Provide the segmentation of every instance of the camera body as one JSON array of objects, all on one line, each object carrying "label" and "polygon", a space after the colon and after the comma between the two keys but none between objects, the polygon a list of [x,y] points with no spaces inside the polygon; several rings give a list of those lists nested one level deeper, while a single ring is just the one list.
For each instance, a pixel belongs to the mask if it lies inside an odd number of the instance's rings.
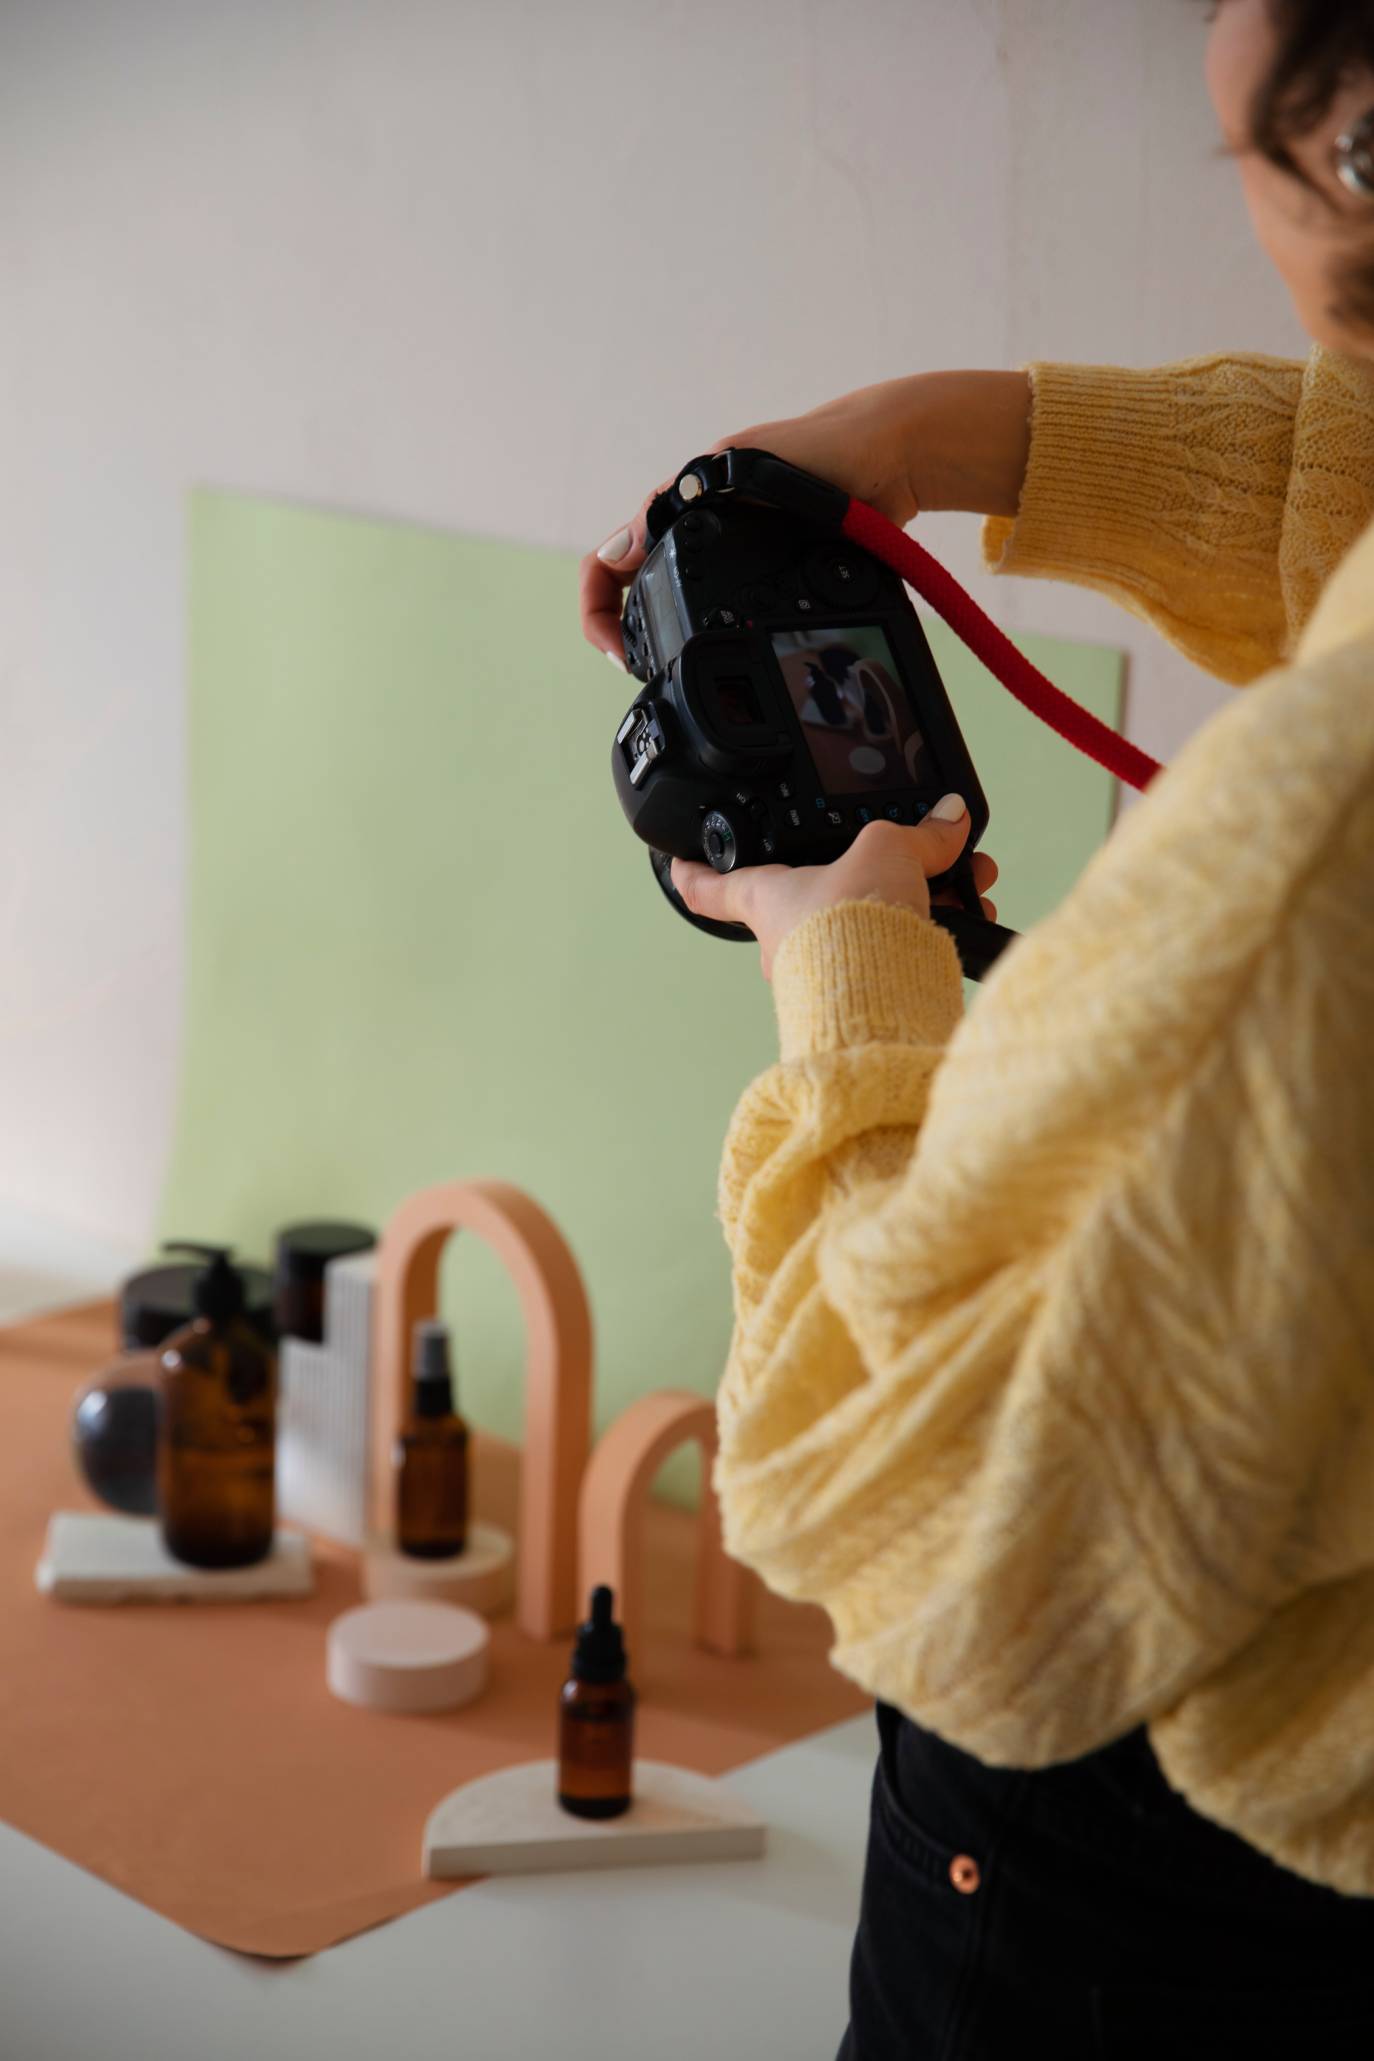
[{"label": "camera body", "polygon": [[[974,918],[980,911],[968,860],[989,819],[986,800],[922,628],[899,576],[837,531],[834,490],[762,453],[731,453],[727,458],[764,461],[764,478],[819,490],[811,506],[781,508],[733,491],[710,491],[706,460],[650,507],[650,534],[656,538],[628,592],[622,621],[627,666],[643,686],[616,733],[612,761],[617,795],[634,832],[649,846],[658,884],[680,914],[713,936],[749,940],[749,930],[692,915],[671,887],[671,858],[704,859],[722,873],[753,864],[811,865],[834,861],[873,819],[914,825],[948,791],[963,795],[973,823],[963,856],[948,876]],[[699,492],[685,500],[680,489],[695,479]]]}]

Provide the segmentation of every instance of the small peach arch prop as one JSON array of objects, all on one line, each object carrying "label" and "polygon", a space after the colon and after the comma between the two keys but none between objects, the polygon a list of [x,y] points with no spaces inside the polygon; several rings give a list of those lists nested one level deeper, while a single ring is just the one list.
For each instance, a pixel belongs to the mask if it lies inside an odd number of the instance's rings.
[{"label": "small peach arch prop", "polygon": [[376,1271],[370,1503],[373,1530],[384,1538],[392,1529],[390,1454],[406,1404],[412,1326],[436,1313],[438,1268],[443,1249],[453,1232],[466,1231],[483,1240],[501,1258],[517,1289],[526,1329],[526,1400],[517,1549],[516,1623],[525,1635],[544,1642],[573,1630],[579,1617],[576,1554],[578,1496],[590,1445],[593,1344],[591,1315],[578,1263],[554,1222],[527,1194],[501,1181],[476,1180],[436,1185],[408,1198],[392,1216],[380,1240]]},{"label": "small peach arch prop", "polygon": [[703,1481],[698,1527],[694,1624],[694,1642],[709,1651],[734,1658],[752,1650],[758,1578],[727,1556],[722,1543],[718,1505],[710,1480],[717,1439],[715,1405],[690,1391],[660,1390],[638,1399],[611,1424],[595,1447],[582,1484],[579,1520],[580,1594],[585,1597],[596,1584],[606,1583],[615,1591],[617,1615],[632,1653],[638,1648],[642,1627],[642,1569],[644,1513],[650,1487],[665,1458],[692,1439],[701,1444]]}]

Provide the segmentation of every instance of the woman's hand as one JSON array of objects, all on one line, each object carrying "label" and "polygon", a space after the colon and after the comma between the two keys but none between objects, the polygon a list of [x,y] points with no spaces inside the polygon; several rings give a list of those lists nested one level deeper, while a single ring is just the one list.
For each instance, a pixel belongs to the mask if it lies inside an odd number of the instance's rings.
[{"label": "woman's hand", "polygon": [[[921,383],[917,377],[890,381],[856,391],[799,417],[753,425],[718,440],[707,456],[734,446],[761,448],[871,504],[903,527],[918,513],[909,471],[915,390]],[[622,665],[621,595],[646,556],[645,518],[651,494],[628,524],[582,560],[580,571],[580,610],[584,637]]]},{"label": "woman's hand", "polygon": [[[795,868],[777,865],[745,868],[722,876],[704,863],[674,860],[672,883],[690,910],[708,919],[744,924],[760,942],[763,978],[771,980],[775,956],[785,937],[815,912],[850,900],[877,899],[930,916],[931,904],[928,881],[954,864],[966,842],[971,823],[961,797],[948,795],[920,824],[909,828],[880,819],[866,826],[842,856],[827,865]],[[998,879],[998,866],[988,854],[976,853],[972,864],[984,916],[995,921],[996,907],[983,892]],[[957,906],[953,895],[940,894],[938,903]]]},{"label": "woman's hand", "polygon": [[[922,510],[957,509],[989,515],[1015,515],[1029,452],[1030,385],[1026,372],[974,371],[918,374],[861,388],[800,416],[756,424],[721,439],[711,449],[714,454],[734,445],[764,449],[877,508],[903,528]],[[621,595],[646,557],[645,517],[650,495],[631,521],[583,559],[580,570],[580,609],[584,636],[622,665]]]}]

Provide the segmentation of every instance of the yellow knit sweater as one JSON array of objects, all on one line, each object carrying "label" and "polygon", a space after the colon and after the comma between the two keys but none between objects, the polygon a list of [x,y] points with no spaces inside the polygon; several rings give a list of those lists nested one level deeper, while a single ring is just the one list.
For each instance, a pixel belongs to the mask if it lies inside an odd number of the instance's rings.
[{"label": "yellow knit sweater", "polygon": [[1201,731],[1118,827],[1059,910],[1002,959],[968,1016],[949,938],[913,912],[868,899],[816,914],[785,940],[773,970],[782,1059],[743,1094],[725,1141],[718,1209],[734,1262],[735,1331],[719,1397],[718,1489],[728,1549],[780,1593],[827,1608],[839,1670],[986,1762],[1035,1767],[1080,1756],[1145,1721],[1167,1778],[1195,1807],[1300,1873],[1353,1893],[1374,1890],[1374,462],[1374,367],[1316,352],[1308,363],[1221,357],[1145,371],[1036,365],[1030,460],[1019,515],[984,531],[995,569],[1075,580],[1112,594],[1225,679],[1262,679]]}]

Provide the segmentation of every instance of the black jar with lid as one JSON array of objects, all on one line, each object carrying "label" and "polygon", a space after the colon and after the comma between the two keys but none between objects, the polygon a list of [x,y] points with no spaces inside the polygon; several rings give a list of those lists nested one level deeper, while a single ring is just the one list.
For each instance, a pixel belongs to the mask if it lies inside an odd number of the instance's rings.
[{"label": "black jar with lid", "polygon": [[[130,1277],[121,1288],[119,1305],[121,1348],[127,1352],[159,1348],[165,1339],[191,1321],[196,1314],[195,1284],[204,1266],[194,1263],[170,1263],[149,1267]],[[244,1314],[268,1343],[274,1343],[273,1282],[265,1268],[245,1266],[240,1269],[247,1295]]]},{"label": "black jar with lid", "polygon": [[278,1334],[318,1343],[324,1340],[324,1275],[330,1261],[374,1248],[377,1235],[365,1226],[340,1222],[322,1221],[289,1225],[277,1235],[274,1310]]}]

